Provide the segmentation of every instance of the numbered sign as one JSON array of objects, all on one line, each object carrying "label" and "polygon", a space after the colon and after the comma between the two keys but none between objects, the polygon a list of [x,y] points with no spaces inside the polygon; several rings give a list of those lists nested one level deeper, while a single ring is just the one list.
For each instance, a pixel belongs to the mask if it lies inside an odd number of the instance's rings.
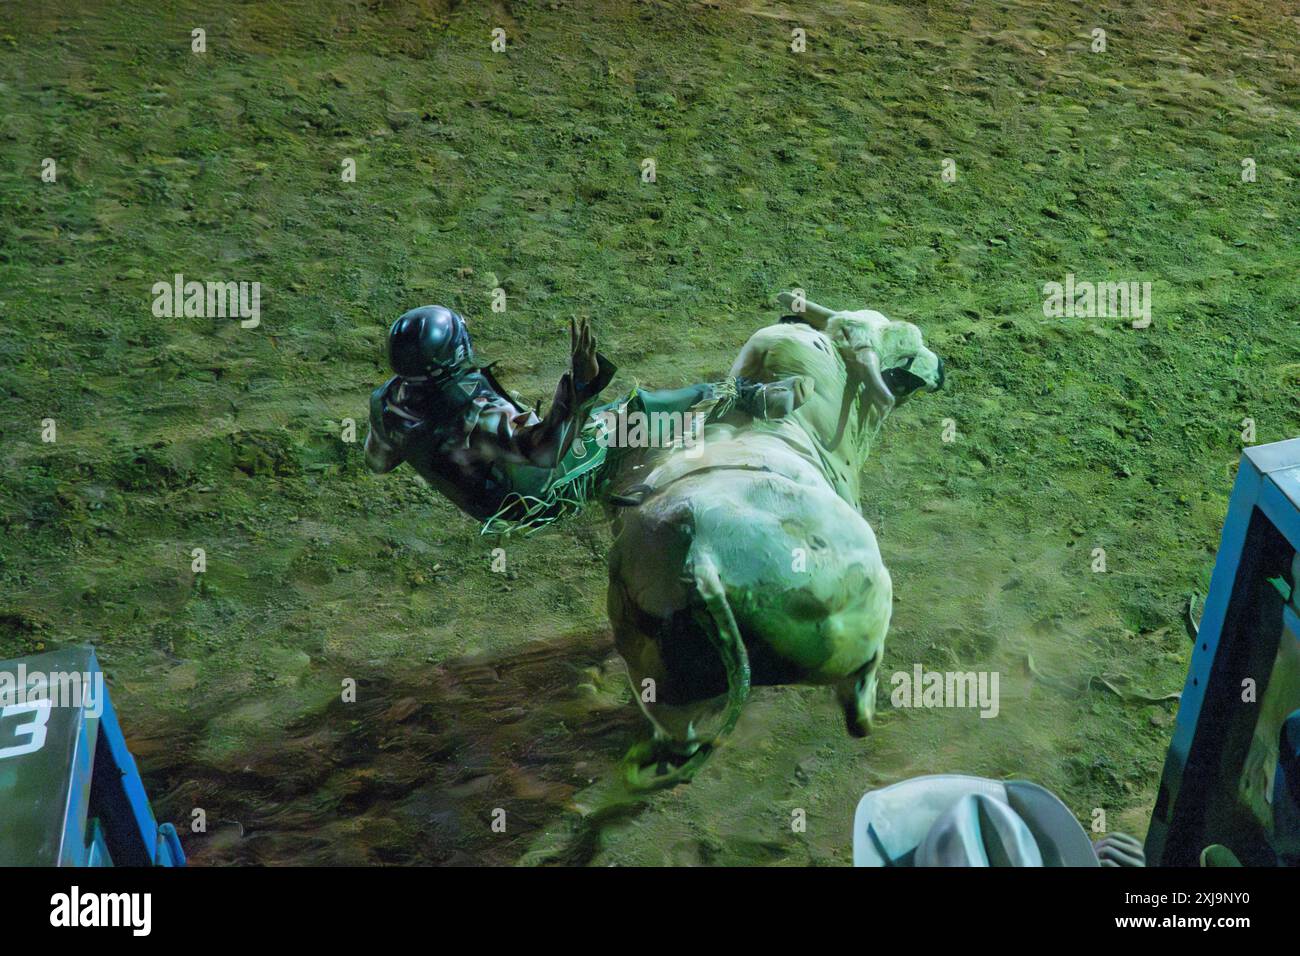
[{"label": "numbered sign", "polygon": [[93,648],[74,648],[0,663],[0,866],[183,865],[184,857],[172,826],[157,827],[134,762],[122,737]]}]

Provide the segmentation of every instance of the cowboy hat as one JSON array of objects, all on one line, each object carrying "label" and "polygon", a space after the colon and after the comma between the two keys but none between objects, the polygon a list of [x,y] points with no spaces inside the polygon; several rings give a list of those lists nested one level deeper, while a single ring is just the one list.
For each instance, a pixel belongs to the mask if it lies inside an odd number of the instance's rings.
[{"label": "cowboy hat", "polygon": [[1048,790],[1028,781],[999,781],[964,775],[933,775],[913,778],[866,794],[858,804],[854,822],[853,854],[855,866],[1099,866],[1090,839],[1068,808]]}]

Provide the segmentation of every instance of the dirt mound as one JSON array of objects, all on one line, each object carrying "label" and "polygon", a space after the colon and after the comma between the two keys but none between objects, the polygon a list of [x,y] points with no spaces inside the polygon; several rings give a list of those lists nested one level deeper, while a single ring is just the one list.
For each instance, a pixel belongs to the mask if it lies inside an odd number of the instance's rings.
[{"label": "dirt mound", "polygon": [[[507,656],[467,658],[411,673],[405,681],[371,676],[358,681],[356,703],[335,702],[320,716],[293,726],[289,733],[249,755],[239,773],[196,764],[184,743],[149,761],[160,817],[179,822],[183,842],[193,864],[504,864],[518,861],[539,831],[571,811],[571,797],[598,778],[613,775],[621,755],[642,730],[643,719],[627,699],[624,674],[604,633],[535,643]],[[207,832],[186,833],[194,806],[205,811]],[[141,743],[151,752],[158,740]]]}]

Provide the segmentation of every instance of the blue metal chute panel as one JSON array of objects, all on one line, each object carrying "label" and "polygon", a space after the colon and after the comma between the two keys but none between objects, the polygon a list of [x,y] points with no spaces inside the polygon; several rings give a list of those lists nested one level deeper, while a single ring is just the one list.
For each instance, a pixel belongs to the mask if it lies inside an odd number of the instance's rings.
[{"label": "blue metal chute panel", "polygon": [[[182,866],[186,860],[174,827],[157,825],[132,755],[127,746],[92,648],[76,648],[0,663],[0,866]],[[45,686],[45,696],[31,694],[32,688]]]},{"label": "blue metal chute panel", "polygon": [[1300,865],[1300,760],[1295,739],[1300,732],[1300,553],[1300,439],[1246,449],[1229,504],[1222,538],[1148,834],[1146,852],[1150,864],[1194,866],[1207,846],[1222,845],[1246,865]]},{"label": "blue metal chute panel", "polygon": [[96,758],[92,796],[94,812],[103,824],[109,846],[114,849],[114,859],[117,865],[152,866],[157,861],[158,827],[149,805],[133,756],[129,752],[111,703],[106,698],[100,722],[99,744]]},{"label": "blue metal chute panel", "polygon": [[180,842],[178,833],[172,823],[165,823],[159,826],[157,851],[155,857],[155,866],[174,866],[178,867],[186,865],[186,857]]},{"label": "blue metal chute panel", "polygon": [[[0,663],[0,865],[28,866],[83,865],[88,851],[84,839],[98,731],[99,702],[90,690],[79,694],[71,678],[99,673],[90,649],[76,648]],[[42,699],[38,689],[43,679],[47,696]]]}]

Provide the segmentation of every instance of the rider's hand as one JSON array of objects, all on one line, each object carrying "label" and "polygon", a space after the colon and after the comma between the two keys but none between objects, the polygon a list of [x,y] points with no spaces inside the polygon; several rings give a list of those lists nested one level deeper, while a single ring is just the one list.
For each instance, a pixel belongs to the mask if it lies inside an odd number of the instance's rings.
[{"label": "rider's hand", "polygon": [[580,388],[595,380],[599,373],[599,369],[594,338],[589,322],[586,318],[579,318],[576,323],[571,317],[570,321],[571,343],[571,365],[575,386]]}]

